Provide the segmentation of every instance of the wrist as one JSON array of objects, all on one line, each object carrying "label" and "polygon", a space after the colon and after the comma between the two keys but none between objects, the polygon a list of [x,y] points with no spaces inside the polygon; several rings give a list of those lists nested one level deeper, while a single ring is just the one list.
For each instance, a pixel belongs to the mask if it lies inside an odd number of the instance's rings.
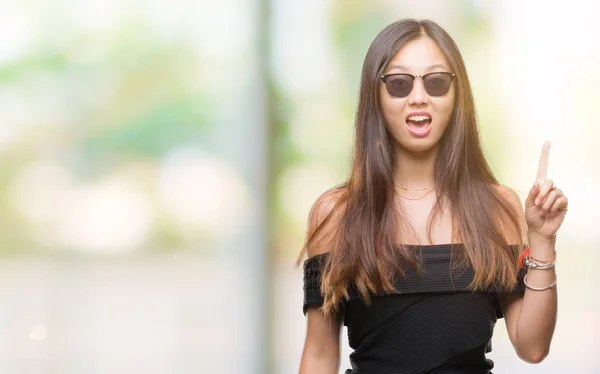
[{"label": "wrist", "polygon": [[528,236],[529,246],[531,247],[535,244],[533,243],[544,246],[547,245],[551,245],[553,246],[556,242],[556,235],[547,236],[536,232],[530,231],[528,231]]},{"label": "wrist", "polygon": [[548,237],[534,233],[529,232],[528,236],[529,244],[529,252],[531,257],[539,259],[541,261],[548,261],[552,258],[556,258],[556,253],[555,248],[556,236]]}]

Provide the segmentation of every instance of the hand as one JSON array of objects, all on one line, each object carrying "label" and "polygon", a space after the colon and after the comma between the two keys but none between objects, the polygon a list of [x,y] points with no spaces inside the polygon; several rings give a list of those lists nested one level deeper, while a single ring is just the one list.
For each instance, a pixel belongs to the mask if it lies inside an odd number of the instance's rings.
[{"label": "hand", "polygon": [[531,189],[525,202],[525,215],[530,235],[537,235],[545,239],[554,239],[559,228],[564,220],[568,206],[568,200],[561,190],[556,187],[551,179],[547,179],[547,173],[550,143],[545,141],[542,151],[539,163],[536,181]]}]

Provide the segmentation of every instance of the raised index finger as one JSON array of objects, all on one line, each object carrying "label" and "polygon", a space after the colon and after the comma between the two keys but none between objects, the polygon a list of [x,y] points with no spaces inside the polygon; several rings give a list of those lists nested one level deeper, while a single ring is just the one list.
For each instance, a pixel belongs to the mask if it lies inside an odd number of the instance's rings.
[{"label": "raised index finger", "polygon": [[539,162],[537,174],[537,179],[540,180],[545,180],[547,175],[548,163],[549,158],[550,142],[546,141],[543,146]]}]

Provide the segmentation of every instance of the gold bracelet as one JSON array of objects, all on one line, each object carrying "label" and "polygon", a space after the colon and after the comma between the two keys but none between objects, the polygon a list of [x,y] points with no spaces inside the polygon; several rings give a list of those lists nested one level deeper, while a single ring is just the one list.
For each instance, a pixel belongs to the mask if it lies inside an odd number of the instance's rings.
[{"label": "gold bracelet", "polygon": [[527,279],[528,274],[525,274],[523,281],[526,287],[532,290],[537,291],[541,291],[552,288],[556,285],[557,279],[556,274],[555,276],[555,280],[549,286],[541,288],[533,287],[529,285],[528,286]]}]

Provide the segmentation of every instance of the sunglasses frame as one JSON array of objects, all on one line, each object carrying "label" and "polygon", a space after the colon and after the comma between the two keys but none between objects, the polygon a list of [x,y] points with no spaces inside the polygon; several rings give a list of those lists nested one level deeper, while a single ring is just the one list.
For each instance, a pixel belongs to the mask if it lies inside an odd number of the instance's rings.
[{"label": "sunglasses frame", "polygon": [[[434,74],[440,74],[449,75],[451,78],[450,82],[452,83],[456,77],[456,73],[446,72],[432,72],[421,75],[415,75],[407,73],[398,73],[384,74],[379,77],[385,85],[388,77],[393,76],[403,75],[412,77],[413,86],[409,92],[406,96],[394,96],[388,91],[386,85],[386,90],[390,96],[397,98],[404,98],[408,97],[414,88],[414,82],[416,78],[420,78],[423,80],[428,76]],[[432,97],[442,97],[446,95],[449,91],[442,95],[436,96],[430,95],[426,88],[425,89],[427,94]]]}]

